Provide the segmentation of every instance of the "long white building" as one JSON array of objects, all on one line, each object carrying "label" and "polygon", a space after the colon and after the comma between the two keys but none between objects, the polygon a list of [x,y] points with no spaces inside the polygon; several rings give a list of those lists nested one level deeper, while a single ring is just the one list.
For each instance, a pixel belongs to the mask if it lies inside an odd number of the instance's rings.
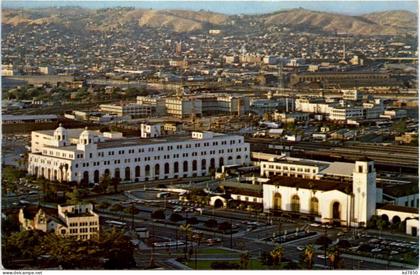
[{"label": "long white building", "polygon": [[33,175],[42,176],[50,180],[65,181],[72,181],[86,183],[97,183],[102,176],[108,175],[112,178],[117,178],[128,182],[133,181],[137,182],[150,180],[161,179],[191,177],[208,175],[212,169],[217,169],[225,165],[250,164],[250,145],[244,142],[243,136],[222,134],[210,132],[193,132],[191,136],[168,136],[154,139],[126,138],[122,137],[121,133],[105,133],[84,129],[65,129],[61,125],[56,130],[32,131],[31,150],[29,157],[28,172]]}]

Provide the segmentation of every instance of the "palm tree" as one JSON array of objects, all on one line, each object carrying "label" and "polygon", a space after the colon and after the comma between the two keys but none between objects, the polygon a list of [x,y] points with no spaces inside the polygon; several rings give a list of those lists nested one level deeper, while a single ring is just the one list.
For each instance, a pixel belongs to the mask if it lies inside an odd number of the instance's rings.
[{"label": "palm tree", "polygon": [[304,262],[306,263],[307,267],[307,269],[312,269],[313,265],[313,260],[315,253],[314,248],[312,244],[308,244],[305,248],[304,253]]},{"label": "palm tree", "polygon": [[248,252],[247,252],[240,254],[240,263],[241,269],[247,269],[248,267],[249,262],[250,258],[250,256]]},{"label": "palm tree", "polygon": [[340,262],[339,251],[337,247],[333,247],[329,249],[328,248],[327,254],[328,260],[330,264],[331,267],[335,269],[339,267]]},{"label": "palm tree", "polygon": [[270,252],[270,256],[272,257],[274,266],[275,265],[278,265],[281,261],[283,254],[284,250],[282,246],[278,245],[275,249]]},{"label": "palm tree", "polygon": [[191,225],[189,224],[184,224],[180,225],[180,230],[184,232],[185,234],[185,259],[187,259],[188,244],[188,240],[189,234],[190,236],[192,232]]}]

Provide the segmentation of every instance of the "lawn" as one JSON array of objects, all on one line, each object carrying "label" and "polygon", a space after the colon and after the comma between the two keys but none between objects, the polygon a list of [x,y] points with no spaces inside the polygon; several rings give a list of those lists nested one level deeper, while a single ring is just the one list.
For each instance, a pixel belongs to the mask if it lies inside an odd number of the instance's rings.
[{"label": "lawn", "polygon": [[238,258],[239,256],[239,252],[238,252],[227,250],[220,248],[200,248],[198,251],[198,255],[207,254],[207,255],[218,254],[230,254],[230,255],[234,254],[238,254]]},{"label": "lawn", "polygon": [[[198,260],[197,263],[197,269],[200,270],[213,270],[210,266],[212,262],[219,261],[223,261],[221,260]],[[256,259],[252,259],[249,261],[248,268],[246,269],[253,270],[257,270],[268,269],[268,267],[263,265],[262,265],[260,261]],[[195,261],[192,259],[184,264],[191,268],[195,270]],[[239,260],[235,260],[225,261],[227,262],[240,264],[240,260],[238,259]]]}]

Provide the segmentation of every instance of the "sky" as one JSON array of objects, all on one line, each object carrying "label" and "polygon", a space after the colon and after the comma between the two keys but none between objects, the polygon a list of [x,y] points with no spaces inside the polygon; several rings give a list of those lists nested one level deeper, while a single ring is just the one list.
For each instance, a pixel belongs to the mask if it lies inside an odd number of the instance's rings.
[{"label": "sky", "polygon": [[253,1],[117,1],[119,0],[107,1],[31,1],[14,0],[10,1],[2,1],[2,8],[34,8],[51,7],[78,6],[86,8],[91,8],[130,7],[152,9],[169,9],[206,10],[228,14],[251,14],[268,13],[280,10],[284,10],[301,7],[306,9],[331,12],[354,15],[380,11],[393,10],[407,10],[417,13],[417,1],[348,1],[344,0],[340,1]]}]

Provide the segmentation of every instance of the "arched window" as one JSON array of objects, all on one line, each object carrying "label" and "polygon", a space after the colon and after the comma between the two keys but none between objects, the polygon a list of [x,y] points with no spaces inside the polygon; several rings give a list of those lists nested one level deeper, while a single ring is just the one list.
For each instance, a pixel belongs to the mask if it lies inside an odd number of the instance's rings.
[{"label": "arched window", "polygon": [[150,165],[146,165],[145,168],[145,174],[146,176],[150,176]]},{"label": "arched window", "polygon": [[188,172],[188,161],[184,161],[183,164],[183,172]]},{"label": "arched window", "polygon": [[310,206],[310,212],[313,214],[318,214],[319,208],[319,202],[317,198],[316,197],[312,197],[311,199]]},{"label": "arched window", "polygon": [[202,170],[206,170],[207,169],[206,166],[206,159],[202,159],[201,164],[201,168]]},{"label": "arched window", "polygon": [[169,169],[170,171],[169,164],[170,163],[165,163],[164,168],[164,172],[165,174],[169,174]]},{"label": "arched window", "polygon": [[136,166],[135,169],[135,177],[140,177],[140,173],[141,175],[140,170],[140,166]]},{"label": "arched window", "polygon": [[113,176],[117,179],[120,179],[120,169],[119,168],[115,168],[115,172],[114,175],[116,176]]},{"label": "arched window", "polygon": [[178,173],[179,171],[179,164],[180,163],[176,162],[174,164],[174,173]]},{"label": "arched window", "polygon": [[219,162],[219,167],[222,167],[224,164],[224,158],[222,157],[220,157]]},{"label": "arched window", "polygon": [[214,169],[215,167],[215,159],[213,158],[211,158],[210,163],[210,168]]},{"label": "arched window", "polygon": [[130,167],[126,167],[125,170],[125,180],[130,180],[130,173],[131,175]]},{"label": "arched window", "polygon": [[197,170],[197,161],[195,160],[193,160],[192,165],[192,170],[195,171]]},{"label": "arched window", "polygon": [[279,193],[275,193],[273,197],[273,209],[277,210],[281,210],[281,194]]},{"label": "arched window", "polygon": [[94,172],[94,183],[98,183],[99,181],[99,176],[100,178],[99,173],[99,172],[100,171],[96,170]]},{"label": "arched window", "polygon": [[160,174],[160,166],[161,165],[157,164],[155,166],[155,176],[159,176]]},{"label": "arched window", "polygon": [[300,211],[300,199],[298,195],[294,195],[293,197],[292,195],[291,204],[291,211],[298,212]]}]

